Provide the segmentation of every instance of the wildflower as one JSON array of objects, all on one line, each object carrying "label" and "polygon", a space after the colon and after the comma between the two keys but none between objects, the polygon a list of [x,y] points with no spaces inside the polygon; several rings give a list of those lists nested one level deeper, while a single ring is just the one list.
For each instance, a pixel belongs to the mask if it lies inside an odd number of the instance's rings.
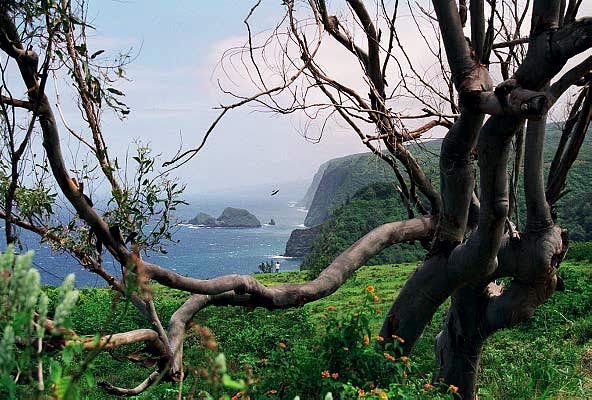
[{"label": "wildflower", "polygon": [[332,311],[336,309],[336,307],[332,305],[330,305],[327,307],[327,311],[328,310]]},{"label": "wildflower", "polygon": [[330,374],[331,373],[327,370],[325,370],[321,372],[321,377],[324,378],[329,378]]},{"label": "wildflower", "polygon": [[392,338],[400,342],[400,343],[404,343],[405,341],[404,339],[396,335],[392,335]]},{"label": "wildflower", "polygon": [[388,396],[387,395],[383,390],[377,389],[372,389],[371,392],[373,394],[378,395],[381,400],[388,400]]},{"label": "wildflower", "polygon": [[343,347],[344,352],[345,351],[349,351],[349,348],[347,347]]},{"label": "wildflower", "polygon": [[391,361],[395,361],[395,357],[390,354],[385,352],[386,353],[383,353],[385,358]]},{"label": "wildflower", "polygon": [[399,359],[408,366],[411,364],[409,363],[411,363],[409,358],[405,356],[403,356]]},{"label": "wildflower", "polygon": [[339,378],[339,374],[336,372],[335,372],[331,374],[331,377],[336,380]]},{"label": "wildflower", "polygon": [[429,383],[426,383],[423,385],[424,389],[432,389],[435,387]]},{"label": "wildflower", "polygon": [[368,335],[364,335],[363,340],[363,344],[364,346],[368,346],[369,344],[369,339]]},{"label": "wildflower", "polygon": [[367,286],[366,291],[370,293],[374,293],[375,290],[373,286],[372,285],[368,285],[370,286]]},{"label": "wildflower", "polygon": [[403,373],[404,374],[402,374],[404,378],[407,378],[407,374],[404,370]]},{"label": "wildflower", "polygon": [[379,297],[376,295],[375,294],[372,298],[373,301],[375,302],[379,301]]},{"label": "wildflower", "polygon": [[237,392],[234,396],[232,396],[231,400],[237,400],[241,398],[242,397],[242,393],[241,392]]},{"label": "wildflower", "polygon": [[261,358],[260,361],[261,363],[265,363],[269,361],[268,360],[267,358]]},{"label": "wildflower", "polygon": [[286,348],[286,344],[282,342],[279,342],[278,345],[280,348],[284,349]]},{"label": "wildflower", "polygon": [[268,390],[265,394],[269,395],[270,394],[276,394],[277,392],[277,390],[273,389],[269,389],[271,390]]},{"label": "wildflower", "polygon": [[450,386],[449,384],[448,390],[454,393],[457,393],[459,389],[457,386],[451,384]]},{"label": "wildflower", "polygon": [[365,391],[362,389],[358,389],[358,396],[363,396],[365,395]]},{"label": "wildflower", "polygon": [[384,338],[381,336],[377,336],[376,339],[377,341],[382,342],[384,341]]}]

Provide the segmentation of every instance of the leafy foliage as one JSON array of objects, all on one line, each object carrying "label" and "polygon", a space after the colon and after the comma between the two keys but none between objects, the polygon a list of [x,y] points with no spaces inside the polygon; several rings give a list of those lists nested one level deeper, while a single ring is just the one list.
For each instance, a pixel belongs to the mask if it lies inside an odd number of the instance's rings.
[{"label": "leafy foliage", "polygon": [[55,399],[77,398],[79,387],[76,383],[76,377],[83,375],[89,381],[93,380],[89,367],[81,374],[76,373],[78,366],[72,363],[75,354],[83,351],[79,344],[68,344],[59,351],[47,346],[45,340],[63,332],[71,325],[71,314],[78,297],[78,291],[74,289],[74,275],[69,275],[60,288],[56,290],[56,303],[53,324],[49,330],[46,324],[49,313],[49,298],[41,289],[39,272],[31,267],[32,252],[15,257],[13,247],[9,246],[4,253],[0,254],[0,397],[10,399],[34,396],[52,395]]},{"label": "leafy foliage", "polygon": [[132,179],[126,181],[126,187],[120,192],[113,190],[111,198],[104,216],[111,226],[119,226],[126,240],[132,240],[142,249],[166,252],[163,245],[167,242],[174,242],[173,237],[174,229],[178,221],[173,215],[179,205],[188,204],[180,198],[186,188],[175,179],[170,177],[168,173],[160,173],[155,168],[159,155],[153,155],[150,146],[138,144],[136,155],[132,157],[135,164],[134,168],[135,174]]}]

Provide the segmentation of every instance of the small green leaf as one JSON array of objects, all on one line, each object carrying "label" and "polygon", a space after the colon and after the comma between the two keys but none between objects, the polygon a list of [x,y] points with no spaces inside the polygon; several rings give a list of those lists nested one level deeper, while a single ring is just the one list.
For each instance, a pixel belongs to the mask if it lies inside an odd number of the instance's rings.
[{"label": "small green leaf", "polygon": [[237,381],[232,379],[229,374],[223,374],[222,378],[222,382],[225,387],[235,390],[243,390],[247,387],[243,379]]}]

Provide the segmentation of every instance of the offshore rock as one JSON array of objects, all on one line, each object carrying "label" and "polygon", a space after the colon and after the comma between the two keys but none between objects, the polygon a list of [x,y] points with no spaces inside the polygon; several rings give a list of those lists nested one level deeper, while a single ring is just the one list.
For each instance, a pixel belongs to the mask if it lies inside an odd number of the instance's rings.
[{"label": "offshore rock", "polygon": [[246,209],[227,207],[218,218],[215,219],[210,215],[200,212],[195,218],[191,219],[188,223],[197,225],[201,225],[211,227],[243,228],[250,228],[261,227],[260,221]]}]

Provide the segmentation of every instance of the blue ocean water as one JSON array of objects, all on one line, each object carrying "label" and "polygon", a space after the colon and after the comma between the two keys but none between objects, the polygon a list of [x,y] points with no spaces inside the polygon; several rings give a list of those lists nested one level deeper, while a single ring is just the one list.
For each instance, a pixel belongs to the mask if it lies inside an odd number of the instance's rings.
[{"label": "blue ocean water", "polygon": [[[211,228],[194,226],[184,223],[177,227],[173,238],[179,243],[166,247],[168,254],[148,254],[144,256],[145,260],[165,267],[182,275],[205,279],[228,274],[250,274],[258,271],[258,265],[262,262],[271,262],[280,261],[282,271],[299,269],[301,259],[283,257],[286,243],[292,230],[302,226],[307,211],[294,206],[298,197],[291,197],[284,195],[271,196],[267,193],[263,195],[257,194],[203,196],[188,199],[190,204],[180,209],[177,214],[180,220],[187,221],[201,211],[217,217],[226,206],[248,209],[264,224],[261,228]],[[103,280],[85,270],[70,256],[54,253],[47,245],[39,244],[35,237],[23,231],[22,240],[25,249],[35,249],[34,266],[41,271],[43,284],[58,285],[69,272],[75,272],[77,286],[101,287],[105,285]],[[104,263],[109,272],[120,276],[120,266],[111,259],[106,258]],[[274,226],[267,224],[273,218],[276,223]]]}]

